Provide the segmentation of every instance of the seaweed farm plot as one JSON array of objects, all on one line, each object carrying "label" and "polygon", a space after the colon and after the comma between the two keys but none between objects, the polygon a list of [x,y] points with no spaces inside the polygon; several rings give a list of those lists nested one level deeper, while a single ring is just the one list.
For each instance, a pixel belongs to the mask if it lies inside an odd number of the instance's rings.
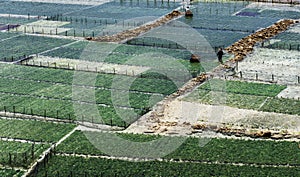
[{"label": "seaweed farm plot", "polygon": [[[40,166],[33,171],[34,176],[42,176],[45,174],[56,176],[67,176],[71,174],[77,176],[88,175],[109,175],[134,176],[138,175],[147,176],[163,175],[168,176],[193,176],[201,170],[201,174],[206,175],[220,175],[229,176],[232,174],[240,174],[254,176],[263,174],[276,175],[290,174],[292,176],[299,173],[297,164],[299,160],[296,158],[299,154],[297,142],[286,142],[239,140],[216,138],[211,139],[210,142],[203,147],[199,147],[199,143],[203,139],[199,138],[189,138],[176,150],[170,154],[158,160],[144,158],[140,159],[117,156],[109,156],[104,154],[87,140],[84,134],[93,132],[81,132],[77,131],[64,142],[57,147],[53,157],[49,160],[45,166]],[[136,142],[150,142],[162,138],[161,136],[156,136],[133,134],[117,134],[94,132],[108,138],[114,136]],[[180,137],[169,137],[170,141],[176,139],[180,139]],[[243,164],[237,167],[236,163]],[[289,163],[289,168],[284,165]],[[113,170],[108,166],[114,166]],[[133,162],[138,159],[140,162]],[[243,147],[243,151],[238,150]],[[285,154],[283,157],[282,152]]]},{"label": "seaweed farm plot", "polygon": [[181,18],[180,20],[194,28],[199,29],[227,30],[232,31],[252,32],[257,30],[261,28],[264,28],[278,21],[278,18],[266,17],[258,18],[260,17],[244,16],[239,16],[233,15],[244,9],[244,7],[250,2],[230,2],[210,3],[200,2],[191,5],[191,9],[194,13],[193,19],[185,18]]},{"label": "seaweed farm plot", "polygon": [[0,32],[0,42],[6,40],[10,38],[16,37],[17,36],[21,34],[16,33],[2,32]]},{"label": "seaweed farm plot", "polygon": [[[79,42],[66,46],[61,47],[55,50],[52,50],[48,52],[43,53],[43,55],[47,56],[63,58],[76,59],[91,61],[98,62],[104,61],[108,63],[122,64],[126,64],[127,61],[136,56],[141,55],[147,53],[159,53],[163,54],[168,55],[177,59],[186,59],[186,60],[190,59],[191,54],[189,51],[181,50],[172,50],[172,48],[162,48],[159,46],[147,47],[147,42],[145,42],[144,46],[137,44],[137,46],[131,45],[121,44],[105,43],[89,42],[83,41],[79,41]],[[168,46],[168,44],[165,45]]]},{"label": "seaweed farm plot", "polygon": [[194,15],[198,16],[209,15],[215,15],[213,16],[221,15],[219,16],[229,15],[233,14],[241,10],[251,3],[252,2],[246,1],[214,1],[216,2],[203,0],[197,0],[199,1],[195,2],[192,3],[190,8],[192,9]]},{"label": "seaweed farm plot", "polygon": [[238,15],[253,16],[266,18],[270,18],[283,19],[289,18],[290,19],[299,19],[300,9],[298,5],[293,6],[289,4],[283,4],[277,3],[273,4],[269,3],[264,3],[254,2],[252,3],[251,3],[243,9],[237,13],[235,14]]},{"label": "seaweed farm plot", "polygon": [[[293,12],[287,11],[282,11],[282,9],[274,10],[278,15],[275,14],[271,15],[265,15],[260,16],[256,14],[261,11],[258,9],[254,9],[256,6],[251,3],[250,4],[248,9],[247,2],[229,2],[209,3],[201,2],[201,1],[192,4],[190,8],[193,12],[193,18],[181,18],[178,20],[195,29],[202,35],[206,37],[212,47],[216,48],[221,47],[226,47],[232,44],[236,41],[256,31],[269,26],[273,24],[278,21],[282,17],[278,14],[284,14],[284,18],[295,18],[295,15],[299,17],[299,13],[296,7]],[[263,9],[260,13],[267,13],[269,9]],[[272,3],[272,7],[276,9],[277,5]],[[256,7],[259,8],[259,3]],[[292,7],[289,9],[293,9]]]},{"label": "seaweed farm plot", "polygon": [[50,145],[44,144],[24,143],[16,141],[2,141],[1,139],[0,144],[1,149],[0,152],[0,164],[6,166],[15,167],[19,167],[28,168],[30,164],[34,162],[42,153],[44,151],[48,148],[50,147]]},{"label": "seaweed farm plot", "polygon": [[[88,78],[89,73],[82,72],[80,78],[77,78],[78,83],[72,83],[73,77],[73,72],[68,70],[62,70],[42,68],[31,68],[24,66],[9,65],[9,66],[4,65],[3,71],[6,70],[7,72],[1,74],[1,84],[4,86],[0,88],[1,96],[0,110],[6,112],[15,113],[19,113],[27,115],[34,115],[46,118],[53,118],[71,121],[79,120],[85,122],[97,123],[122,126],[127,126],[128,123],[124,123],[120,116],[125,116],[127,119],[132,121],[141,115],[145,114],[151,107],[166,96],[176,91],[178,86],[173,81],[167,78],[159,77],[150,73],[136,77],[123,75],[107,74],[97,74],[96,83],[89,83]],[[92,105],[96,104],[98,110],[95,114],[88,116],[84,114],[80,117],[76,116],[73,106],[76,103],[80,104],[82,109],[87,109],[82,112],[87,111]],[[74,97],[72,92],[75,88],[80,96],[82,90],[88,92],[95,91],[96,97],[93,101],[88,97]],[[101,115],[102,120],[95,118]],[[60,77],[64,75],[64,80]],[[127,83],[132,83],[129,87]],[[114,83],[118,83],[116,86]]]},{"label": "seaweed farm plot", "polygon": [[60,27],[69,23],[69,22],[51,21],[45,20],[40,20],[30,23],[28,23],[19,27],[18,27],[14,30],[26,33],[30,33],[45,34],[56,35],[60,33],[66,32],[66,31],[70,30],[70,28],[66,28]]},{"label": "seaweed farm plot", "polygon": [[[130,1],[121,1],[123,2],[116,1],[113,1],[79,11],[75,11],[70,13],[63,14],[59,14],[47,17],[47,20],[52,20],[56,21],[69,22],[63,28],[69,28],[70,30],[58,34],[68,36],[91,37],[100,36],[111,35],[127,30],[131,29],[154,20],[168,13],[172,9],[176,8],[178,2],[169,2],[161,3],[161,5],[156,5],[156,1],[140,1],[136,2]],[[155,8],[152,7],[154,4]]]},{"label": "seaweed farm plot", "polygon": [[[300,113],[296,107],[300,104],[299,100],[284,98],[279,98],[278,95],[285,90],[288,86],[274,84],[254,83],[250,82],[222,80],[215,79],[210,81],[214,84],[211,84],[208,82],[200,86],[195,92],[184,98],[184,101],[198,102],[206,104],[210,104],[225,105],[232,107],[243,109],[249,109],[267,112],[274,112],[279,113],[296,115],[300,115]],[[224,88],[221,84],[225,84]],[[217,99],[220,97],[224,99]]]},{"label": "seaweed farm plot", "polygon": [[22,17],[10,15],[6,15],[0,14],[0,23],[3,24],[10,24],[19,25],[33,22],[39,19],[36,18],[33,18],[29,16],[30,17],[26,16],[28,17]]},{"label": "seaweed farm plot", "polygon": [[[236,41],[244,37],[249,35],[251,33],[243,32],[223,31],[217,30],[201,29],[197,29],[197,32],[202,36],[208,41],[210,46],[217,51],[218,48],[220,47],[224,48],[231,45],[232,44]],[[140,36],[142,37],[135,38],[126,42],[126,43],[131,45],[148,46],[163,48],[174,49],[174,51],[177,49],[184,51],[184,50],[189,47],[183,46],[175,42],[157,38],[153,37],[146,37]],[[181,54],[183,59],[188,59],[191,55],[187,52],[185,52]],[[195,47],[190,46],[193,48]]]},{"label": "seaweed farm plot", "polygon": [[0,10],[0,14],[13,14],[17,15],[44,16],[49,16],[59,14],[70,13],[70,12],[82,10],[91,6],[79,5],[63,4],[65,5],[54,3],[33,2],[11,1],[6,1],[3,3],[1,3]]},{"label": "seaweed farm plot", "polygon": [[53,144],[57,142],[68,133],[76,127],[72,124],[56,123],[36,120],[32,120],[20,119],[12,117],[0,117],[0,125],[1,129],[0,134],[0,165],[4,165],[6,167],[28,168],[41,154]]},{"label": "seaweed farm plot", "polygon": [[[108,36],[112,35],[128,30],[135,28],[153,20],[157,19],[157,17],[155,16],[149,16],[151,17],[145,16],[147,17],[142,17],[130,19],[114,19],[104,18],[88,19],[90,18],[79,19],[75,17],[65,17],[64,20],[62,16],[60,20],[63,22],[68,23],[62,27],[69,29],[68,31],[59,33],[59,35],[69,36],[80,37],[87,37]],[[59,16],[53,19],[59,20]]]},{"label": "seaweed farm plot", "polygon": [[24,173],[24,171],[19,170],[11,168],[0,168],[0,175],[3,176],[12,176],[21,177]]},{"label": "seaweed farm plot", "polygon": [[64,135],[68,133],[73,129],[75,128],[75,125],[71,124],[57,123],[42,121],[34,120],[30,120],[13,118],[1,117],[0,120],[0,128],[1,126],[0,136],[3,140],[4,138],[8,139],[23,140],[25,141],[45,143],[45,144],[50,143],[58,142]]},{"label": "seaweed farm plot", "polygon": [[2,61],[11,62],[19,60],[20,58],[24,58],[30,55],[34,55],[44,51],[52,49],[59,46],[67,44],[73,42],[73,40],[63,39],[44,37],[35,36],[27,35],[18,35],[18,36],[4,40],[0,41],[1,46],[3,46],[0,51],[0,60]]},{"label": "seaweed farm plot", "polygon": [[[138,16],[137,15],[141,17],[155,16],[159,17],[169,12],[174,7],[166,8],[167,9],[161,8],[149,8],[141,6],[145,3],[145,0],[144,3],[141,0],[141,5],[140,7],[137,3],[131,6],[124,6],[123,7],[122,2],[115,1],[117,2],[112,2],[106,3],[102,5],[93,7],[88,9],[71,13],[65,14],[65,16],[68,16],[74,18],[78,17],[79,19],[83,17],[86,18],[93,18],[91,19],[104,18],[110,19],[113,17],[114,19],[123,20],[128,19],[135,18]],[[149,3],[154,3],[153,1],[149,1]],[[57,13],[60,14],[62,13]]]},{"label": "seaweed farm plot", "polygon": [[225,48],[231,45],[238,40],[247,36],[251,33],[247,32],[228,31],[216,30],[202,29],[197,29],[198,32],[205,37],[213,48],[216,49],[220,47]]},{"label": "seaweed farm plot", "polygon": [[278,21],[278,19],[270,18],[266,18],[246,17],[242,17],[227,15],[229,16],[222,16],[222,19],[217,16],[206,16],[204,20],[202,17],[196,17],[191,20],[187,19],[182,19],[183,21],[184,22],[194,28],[199,29],[204,29],[221,30],[230,31],[247,32],[252,33],[257,30],[267,27]]},{"label": "seaweed farm plot", "polygon": [[[83,175],[91,176],[95,175],[99,176],[103,175],[114,176],[157,176],[161,175],[166,176],[194,176],[198,176],[199,170],[204,177],[205,175],[228,176],[235,174],[241,174],[244,176],[258,176],[266,174],[269,175],[280,176],[290,174],[289,176],[298,175],[297,168],[288,169],[284,168],[266,167],[242,166],[230,166],[226,164],[199,164],[192,162],[179,163],[175,162],[148,161],[146,162],[130,162],[122,160],[116,160],[99,158],[95,157],[88,158],[73,156],[54,156],[49,162],[47,168],[39,168],[37,175],[31,175],[34,176],[45,176],[45,174],[56,176],[85,176]],[[113,169],[109,169],[113,166]]]},{"label": "seaweed farm plot", "polygon": [[[154,70],[170,77],[177,77],[178,79],[187,81],[190,77],[205,71],[201,63],[190,63],[189,59],[191,58],[192,53],[184,48],[180,49],[175,49],[169,48],[169,42],[165,43],[162,39],[162,45],[166,45],[165,47],[157,46],[149,46],[152,42],[144,42],[155,39],[145,37],[147,38],[142,38],[142,45],[138,45],[139,37],[128,42],[129,43],[135,42],[133,45],[89,42],[81,41],[46,52],[40,56],[27,61],[22,62],[22,64],[29,65],[34,65],[48,67],[53,67],[71,69],[87,71],[107,73],[131,75],[139,75],[145,71],[149,71]],[[213,67],[217,66],[217,61],[211,61],[204,64],[207,65],[206,70],[212,69]],[[185,72],[185,75],[180,74],[177,70],[184,70],[180,72]]]},{"label": "seaweed farm plot", "polygon": [[265,42],[264,43],[262,47],[272,49],[278,49],[289,50],[293,50],[300,51],[300,46],[299,42],[300,38],[300,25],[298,24],[296,24],[288,29],[287,31],[281,33],[269,40]]},{"label": "seaweed farm plot", "polygon": [[[297,149],[297,142],[280,142],[266,141],[240,140],[234,139],[214,138],[207,144],[203,147],[199,147],[199,140],[201,141],[203,137],[188,137],[181,145],[180,147],[166,156],[162,157],[164,159],[173,160],[200,161],[206,161],[211,162],[216,161],[223,162],[255,164],[274,164],[281,165],[288,164],[297,166],[299,159],[297,159],[298,152]],[[111,156],[103,151],[88,140],[92,134],[102,134],[97,141],[101,142],[100,137],[116,136],[123,139],[130,140],[134,142],[150,142],[166,136],[158,135],[132,134],[120,133],[96,132],[80,131],[76,130],[65,142],[56,147],[56,152],[59,154],[70,154],[102,156]],[[284,152],[291,155],[282,157],[280,153],[275,153],[285,149],[286,148],[290,150]],[[175,139],[185,139],[185,137],[168,137],[170,140]],[[235,150],[243,147],[244,151],[237,151]],[[257,145],[260,150],[257,154]],[[132,156],[125,156],[134,158],[133,152]]]},{"label": "seaweed farm plot", "polygon": [[289,51],[290,50],[285,50],[262,48],[255,48],[254,53],[249,56],[243,61],[238,63],[238,71],[240,72],[240,76],[245,79],[266,81],[267,82],[275,82],[283,84],[299,84],[300,80],[299,75],[300,77],[299,66],[300,56],[298,51],[293,50]]}]

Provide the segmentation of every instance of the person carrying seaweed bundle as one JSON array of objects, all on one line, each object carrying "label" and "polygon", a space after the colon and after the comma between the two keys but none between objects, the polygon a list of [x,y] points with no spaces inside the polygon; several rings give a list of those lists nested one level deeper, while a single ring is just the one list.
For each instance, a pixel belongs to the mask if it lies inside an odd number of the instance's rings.
[{"label": "person carrying seaweed bundle", "polygon": [[222,57],[224,54],[224,53],[222,49],[223,48],[219,48],[218,52],[217,53],[218,61],[222,64],[223,64]]}]

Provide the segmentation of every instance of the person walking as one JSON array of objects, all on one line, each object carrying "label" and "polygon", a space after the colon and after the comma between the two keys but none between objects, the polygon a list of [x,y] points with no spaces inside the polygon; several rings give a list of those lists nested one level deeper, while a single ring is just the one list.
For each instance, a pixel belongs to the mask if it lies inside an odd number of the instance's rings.
[{"label": "person walking", "polygon": [[223,64],[222,57],[224,54],[224,53],[222,49],[223,48],[219,48],[218,52],[217,53],[218,61],[222,64]]}]

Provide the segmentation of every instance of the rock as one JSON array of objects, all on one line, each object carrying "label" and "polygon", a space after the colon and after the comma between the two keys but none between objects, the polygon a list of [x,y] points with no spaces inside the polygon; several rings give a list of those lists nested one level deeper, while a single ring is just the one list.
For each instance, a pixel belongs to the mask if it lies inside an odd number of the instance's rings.
[{"label": "rock", "polygon": [[290,134],[284,136],[285,139],[289,139],[294,138],[294,135]]},{"label": "rock", "polygon": [[147,134],[152,134],[156,132],[152,130],[147,130],[143,132]]},{"label": "rock", "polygon": [[280,134],[275,134],[270,137],[273,139],[283,139],[284,136]]},{"label": "rock", "polygon": [[200,63],[200,56],[193,54],[192,53],[190,60],[191,63]]},{"label": "rock", "polygon": [[202,130],[207,128],[208,127],[204,124],[197,124],[190,126],[194,129],[198,129],[196,130],[202,129]]},{"label": "rock", "polygon": [[193,14],[191,10],[186,10],[185,15],[187,17],[193,17]]},{"label": "rock", "polygon": [[272,133],[269,131],[265,131],[267,132],[263,132],[262,137],[266,137],[267,138],[271,137]]},{"label": "rock", "polygon": [[202,133],[204,131],[200,130],[192,130],[193,135],[194,134],[198,133]]},{"label": "rock", "polygon": [[167,132],[169,130],[167,128],[163,128],[160,132],[161,133]]},{"label": "rock", "polygon": [[216,125],[209,125],[209,127],[207,127],[211,130],[213,130],[217,131],[218,130],[218,126]]}]

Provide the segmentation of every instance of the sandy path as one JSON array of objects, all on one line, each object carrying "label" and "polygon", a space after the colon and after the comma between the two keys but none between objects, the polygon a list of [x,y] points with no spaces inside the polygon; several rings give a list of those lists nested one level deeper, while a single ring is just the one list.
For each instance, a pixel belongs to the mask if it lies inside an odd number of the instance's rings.
[{"label": "sandy path", "polygon": [[261,167],[259,168],[266,167],[271,167],[290,168],[296,168],[300,167],[298,165],[288,164],[287,165],[281,164],[265,164],[245,163],[225,162],[214,161],[198,160],[193,160],[165,159],[159,158],[161,159],[157,159],[137,158],[120,157],[104,156],[89,155],[81,154],[72,154],[62,153],[58,153],[55,155],[66,157],[73,157],[90,158],[94,158],[99,159],[99,158],[103,159],[118,160],[123,160],[137,162],[143,162],[156,161],[163,162],[182,163],[188,163],[207,164],[227,165],[234,166],[244,166]]},{"label": "sandy path", "polygon": [[206,105],[198,103],[194,103],[183,101],[177,99],[164,106],[164,111],[154,119],[151,119],[148,114],[144,116],[125,130],[125,132],[134,133],[152,133],[167,134],[190,135],[193,130],[190,126],[196,123],[202,123],[221,126],[222,125],[227,125],[233,127],[240,127],[252,129],[252,128],[259,129],[265,129],[277,131],[284,129],[290,132],[300,132],[300,116],[256,111],[254,110],[249,110],[234,108],[226,106]]}]

